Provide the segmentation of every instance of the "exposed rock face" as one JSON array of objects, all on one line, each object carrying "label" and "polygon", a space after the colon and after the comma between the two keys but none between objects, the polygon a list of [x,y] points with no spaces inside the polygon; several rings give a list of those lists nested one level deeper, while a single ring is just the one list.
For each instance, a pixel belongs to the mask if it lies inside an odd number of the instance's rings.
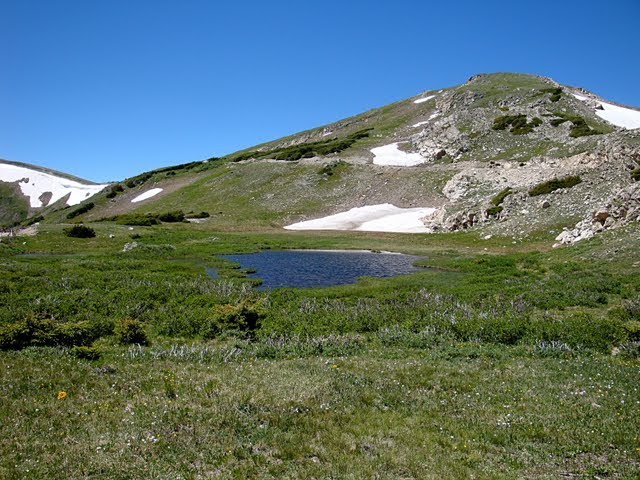
[{"label": "exposed rock face", "polygon": [[590,218],[586,218],[581,221],[572,229],[565,229],[555,238],[558,242],[553,246],[568,245],[589,238],[598,233],[608,229],[615,228],[626,224],[630,222],[640,222],[640,184],[636,183],[620,190],[613,196],[609,200],[605,205],[593,213]]}]

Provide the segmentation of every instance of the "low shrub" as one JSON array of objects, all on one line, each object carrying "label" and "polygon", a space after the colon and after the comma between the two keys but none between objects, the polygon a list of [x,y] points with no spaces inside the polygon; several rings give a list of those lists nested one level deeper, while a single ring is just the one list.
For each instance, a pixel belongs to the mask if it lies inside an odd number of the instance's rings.
[{"label": "low shrub", "polygon": [[0,326],[0,350],[21,349],[30,346],[80,346],[92,344],[102,334],[100,326],[86,321],[61,323],[31,313],[23,320],[18,322],[5,324]]},{"label": "low shrub", "polygon": [[216,305],[213,309],[212,316],[204,322],[201,328],[201,335],[205,338],[213,338],[224,332],[230,331],[241,332],[247,334],[251,334],[260,327],[265,314],[261,306],[254,304],[245,301],[235,305],[231,304]]},{"label": "low shrub", "polygon": [[521,135],[533,132],[534,128],[542,124],[542,120],[537,117],[534,117],[531,122],[527,122],[527,116],[523,114],[516,115],[510,115],[500,116],[494,119],[492,130],[504,130],[510,126],[510,132],[516,135]]},{"label": "low shrub", "polygon": [[550,100],[551,102],[555,102],[559,101],[564,90],[560,87],[557,88],[549,88],[541,89],[540,91],[544,93],[548,93],[552,95],[550,95]]},{"label": "low shrub", "polygon": [[101,353],[99,349],[95,347],[89,346],[75,346],[71,348],[70,353],[73,356],[79,359],[93,360],[92,361],[100,359]]},{"label": "low shrub", "polygon": [[120,215],[114,218],[117,224],[135,226],[146,226],[159,225],[160,221],[156,215],[150,214],[141,214],[134,213],[130,214]]},{"label": "low shrub", "polygon": [[559,112],[552,112],[557,118],[550,119],[550,124],[555,127],[556,127],[568,121],[572,123],[570,130],[570,137],[575,138],[592,135],[601,134],[604,132],[591,128],[583,117]]},{"label": "low shrub", "polygon": [[532,188],[528,191],[529,196],[536,196],[550,193],[556,190],[563,188],[570,188],[583,182],[579,176],[568,176],[561,178],[555,178],[549,181],[544,182],[537,185]]},{"label": "low shrub", "polygon": [[640,167],[632,170],[631,170],[630,174],[632,179],[635,181],[640,181]]},{"label": "low shrub", "polygon": [[246,152],[232,158],[236,162],[249,159],[269,158],[292,161],[319,155],[327,155],[333,153],[338,153],[350,147],[360,139],[368,137],[372,128],[369,128],[357,131],[343,138],[339,139],[334,138],[313,142],[309,142],[271,150],[262,150]]},{"label": "low shrub", "polygon": [[89,211],[94,208],[95,205],[92,201],[81,206],[67,214],[66,217],[67,219],[71,219],[76,217]]},{"label": "low shrub", "polygon": [[191,212],[185,215],[185,218],[191,218],[196,219],[207,218],[211,217],[210,216],[209,212],[203,211],[202,212],[196,213]]},{"label": "low shrub", "polygon": [[502,204],[506,197],[512,193],[512,189],[509,187],[507,187],[500,192],[491,199],[490,203],[495,206],[498,206]]},{"label": "low shrub", "polygon": [[81,225],[75,225],[63,229],[63,233],[68,237],[81,238],[91,238],[96,236],[95,232],[92,228],[79,224]]},{"label": "low shrub", "polygon": [[503,211],[503,207],[498,205],[497,206],[493,206],[491,207],[486,210],[486,214],[489,216],[495,216],[502,212]]},{"label": "low shrub", "polygon": [[181,210],[175,210],[177,211],[172,211],[159,214],[157,217],[160,221],[169,223],[182,222],[185,218],[185,213]]},{"label": "low shrub", "polygon": [[148,345],[149,341],[143,323],[136,319],[126,318],[116,324],[114,331],[114,333],[119,343],[124,345],[131,344]]}]

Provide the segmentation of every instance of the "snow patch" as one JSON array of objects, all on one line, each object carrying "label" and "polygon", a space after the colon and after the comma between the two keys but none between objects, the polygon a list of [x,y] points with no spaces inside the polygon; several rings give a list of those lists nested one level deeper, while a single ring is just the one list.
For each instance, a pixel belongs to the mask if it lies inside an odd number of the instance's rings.
[{"label": "snow patch", "polygon": [[104,189],[109,184],[99,184],[93,185],[85,184],[72,180],[43,172],[10,164],[0,163],[0,181],[11,183],[17,182],[23,194],[29,198],[31,208],[43,207],[43,202],[39,199],[45,193],[50,192],[52,196],[47,204],[49,205],[54,203],[69,194],[66,204],[70,206],[76,205]]},{"label": "snow patch", "polygon": [[[605,120],[619,127],[623,127],[629,129],[636,129],[640,128],[640,111],[615,105],[601,101],[597,101],[598,104],[602,106],[602,110],[599,109],[595,110],[596,115]],[[580,101],[586,101],[590,98],[575,94],[574,94],[572,95]]]},{"label": "snow patch", "polygon": [[415,100],[413,103],[415,104],[419,104],[427,101],[435,97],[435,95],[429,95],[429,96]]},{"label": "snow patch", "polygon": [[132,198],[131,203],[136,203],[150,198],[158,194],[164,190],[161,188],[153,188],[139,195],[133,199]]},{"label": "snow patch", "polygon": [[377,165],[392,166],[413,166],[424,163],[426,159],[418,153],[410,153],[402,151],[398,149],[398,142],[387,145],[370,149],[374,156],[373,163]]},{"label": "snow patch", "polygon": [[425,121],[421,121],[411,126],[415,128],[416,128],[426,124],[430,121],[438,117],[441,114],[438,112],[434,112],[434,113],[430,115],[430,117]]},{"label": "snow patch", "polygon": [[437,209],[428,207],[412,208],[400,208],[387,203],[354,208],[347,211],[317,219],[295,223],[284,227],[289,230],[342,230],[402,233],[430,233],[421,219],[433,213]]}]

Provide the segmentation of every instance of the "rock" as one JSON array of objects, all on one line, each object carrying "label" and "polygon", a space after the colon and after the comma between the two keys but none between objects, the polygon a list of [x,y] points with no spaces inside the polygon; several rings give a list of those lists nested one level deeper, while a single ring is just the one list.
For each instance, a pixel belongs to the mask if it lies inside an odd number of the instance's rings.
[{"label": "rock", "polygon": [[122,251],[124,252],[128,252],[139,247],[139,245],[136,241],[125,244]]},{"label": "rock", "polygon": [[115,238],[115,235],[113,234],[109,234],[109,238]]},{"label": "rock", "polygon": [[550,207],[551,205],[551,204],[548,200],[544,200],[541,204],[541,208],[545,209]]},{"label": "rock", "polygon": [[602,209],[597,211],[593,214],[593,220],[601,223],[602,224],[604,223],[606,219],[610,217],[609,211]]}]

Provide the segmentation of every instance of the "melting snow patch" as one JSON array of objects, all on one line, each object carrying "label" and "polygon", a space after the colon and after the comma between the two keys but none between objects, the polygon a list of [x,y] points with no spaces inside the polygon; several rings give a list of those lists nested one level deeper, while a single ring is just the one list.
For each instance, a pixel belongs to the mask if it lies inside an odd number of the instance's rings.
[{"label": "melting snow patch", "polygon": [[395,143],[370,149],[374,156],[373,163],[377,165],[392,166],[414,166],[425,162],[425,158],[417,153],[410,153],[402,151],[398,149],[398,143]]},{"label": "melting snow patch", "polygon": [[[629,129],[636,129],[640,128],[640,111],[611,104],[606,102],[598,101],[597,103],[602,106],[603,110],[597,109],[595,112],[599,117],[617,126]],[[583,101],[589,100],[588,98],[577,94],[573,94],[576,99]]]},{"label": "melting snow patch", "polygon": [[430,115],[430,117],[425,121],[421,121],[411,126],[415,128],[416,128],[426,124],[430,122],[429,121],[434,119],[440,115],[440,113],[439,112],[435,112]]},{"label": "melting snow patch", "polygon": [[161,188],[153,188],[139,195],[133,199],[132,198],[131,203],[136,203],[145,200],[154,196],[158,194],[164,190]]},{"label": "melting snow patch", "polygon": [[414,208],[400,208],[388,203],[354,208],[350,210],[318,219],[300,222],[284,227],[289,230],[343,230],[402,233],[430,233],[421,219],[433,213],[437,209],[428,207]]},{"label": "melting snow patch", "polygon": [[435,95],[429,95],[429,96],[415,100],[413,103],[415,104],[419,104],[427,101],[435,97]]},{"label": "melting snow patch", "polygon": [[49,205],[54,203],[69,194],[66,204],[72,206],[77,204],[108,186],[108,184],[83,184],[76,181],[39,171],[10,164],[0,163],[0,181],[12,183],[17,182],[23,194],[29,197],[31,208],[43,207],[43,203],[40,199],[43,194],[50,192],[52,196],[47,204]]}]

